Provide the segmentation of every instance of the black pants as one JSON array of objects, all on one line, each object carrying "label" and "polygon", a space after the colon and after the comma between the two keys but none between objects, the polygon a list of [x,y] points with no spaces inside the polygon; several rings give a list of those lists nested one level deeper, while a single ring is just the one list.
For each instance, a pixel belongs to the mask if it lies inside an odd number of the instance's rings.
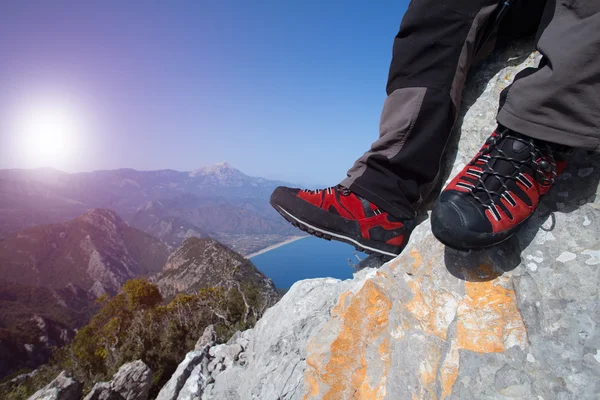
[{"label": "black pants", "polygon": [[569,146],[600,150],[600,20],[600,2],[584,0],[562,0],[557,5],[555,0],[517,0],[489,43],[481,43],[495,16],[499,0],[412,0],[395,39],[387,87],[388,96],[383,107],[380,124],[380,137],[349,171],[342,184],[394,216],[413,217],[418,206],[434,187],[439,174],[441,159],[457,116],[466,76],[473,62],[490,53],[495,44],[537,32],[537,46],[543,57],[539,66],[521,71],[501,96],[498,123],[526,135]]}]

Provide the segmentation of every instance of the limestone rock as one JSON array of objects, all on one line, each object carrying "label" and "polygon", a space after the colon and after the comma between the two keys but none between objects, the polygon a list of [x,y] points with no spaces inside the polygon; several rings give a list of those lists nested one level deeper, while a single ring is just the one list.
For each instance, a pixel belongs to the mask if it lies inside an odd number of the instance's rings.
[{"label": "limestone rock", "polygon": [[91,390],[86,396],[83,400],[122,400],[123,398],[116,392],[111,389],[110,382],[99,382],[93,385]]},{"label": "limestone rock", "polygon": [[152,383],[152,373],[149,367],[141,360],[138,360],[122,365],[119,369],[110,382],[100,382],[95,384],[84,400],[146,400]]},{"label": "limestone rock", "polygon": [[217,333],[213,324],[206,327],[202,335],[198,340],[195,346],[196,351],[202,350],[206,346],[212,346],[216,343],[217,337]]},{"label": "limestone rock", "polygon": [[189,376],[186,380],[183,386],[177,395],[177,400],[199,400],[201,397],[205,388],[209,381],[210,375],[206,371],[206,364],[200,363],[194,368]]},{"label": "limestone rock", "polygon": [[[317,279],[297,282],[277,305],[268,310],[252,331],[241,335],[249,341],[240,356],[246,363],[235,362],[223,370],[210,373],[215,382],[207,383],[202,399],[490,399],[595,399],[600,391],[600,305],[598,291],[600,284],[600,200],[597,193],[600,176],[600,156],[579,152],[532,217],[514,238],[491,249],[466,253],[447,249],[432,236],[429,221],[425,221],[416,228],[404,253],[379,268],[364,268],[351,280]],[[520,44],[494,55],[471,76],[464,97],[460,140],[450,146],[447,177],[453,175],[473,156],[493,129],[499,91],[510,82],[518,70],[535,64],[540,58],[528,47]],[[216,356],[224,351],[220,348],[210,352]]]},{"label": "limestone rock", "polygon": [[120,394],[125,400],[146,400],[152,383],[152,372],[146,364],[140,360],[139,360],[122,365],[119,370],[113,377],[111,384],[112,390]]},{"label": "limestone rock", "polygon": [[198,351],[194,351],[187,354],[184,361],[180,364],[170,379],[160,391],[157,397],[157,400],[177,400],[179,393],[194,370],[207,356],[206,352]]},{"label": "limestone rock", "polygon": [[[224,381],[236,387],[240,380],[237,376],[229,380],[246,362],[245,352],[249,342],[248,335],[250,331],[235,333],[227,344],[221,344],[212,346],[202,345],[202,350],[188,353],[185,360],[181,363],[169,382],[161,389],[158,399],[163,400],[169,399],[186,400],[198,400],[207,396],[215,389],[219,393],[227,392],[229,386],[222,388],[221,382],[215,382],[215,377],[219,377],[220,381]],[[205,330],[206,336],[210,336],[211,326]],[[203,343],[202,338],[198,343]]]},{"label": "limestone rock", "polygon": [[62,371],[55,379],[46,386],[35,393],[28,400],[80,400],[83,385],[68,375],[66,371]]}]

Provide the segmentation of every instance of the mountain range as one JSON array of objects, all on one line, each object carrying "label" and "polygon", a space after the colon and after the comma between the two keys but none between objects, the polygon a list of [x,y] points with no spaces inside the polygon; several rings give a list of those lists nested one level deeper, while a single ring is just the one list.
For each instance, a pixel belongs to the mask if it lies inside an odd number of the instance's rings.
[{"label": "mountain range", "polygon": [[68,222],[35,226],[7,236],[0,240],[0,360],[0,377],[16,367],[32,367],[46,360],[51,354],[53,348],[66,344],[73,338],[76,329],[84,325],[97,308],[96,299],[104,294],[115,295],[128,279],[144,276],[157,283],[166,300],[181,292],[193,292],[201,288],[220,286],[228,289],[250,285],[265,299],[264,306],[272,305],[279,297],[271,280],[266,277],[247,259],[211,238],[189,238],[169,256],[169,247],[157,239],[129,225],[114,212],[106,209],[93,209]]},{"label": "mountain range", "polygon": [[265,307],[278,299],[274,284],[242,256],[288,238],[295,233],[269,205],[268,198],[275,187],[285,183],[247,176],[226,162],[189,172],[167,171],[137,171],[129,169],[70,174],[52,169],[20,170],[0,170],[0,359],[0,376],[17,367],[34,366],[47,359],[55,348],[70,342],[77,329],[85,324],[98,307],[94,300],[105,294],[114,295],[128,279],[145,276],[156,282],[165,298],[215,285],[229,288],[251,284],[266,300]]},{"label": "mountain range", "polygon": [[158,238],[171,247],[179,247],[188,236],[212,236],[243,254],[248,254],[283,240],[296,233],[293,228],[284,222],[268,204],[269,197],[274,188],[287,183],[248,176],[226,162],[187,172],[170,170],[142,171],[123,169],[70,174],[52,169],[25,170],[21,169],[0,170],[0,238],[32,226],[66,221],[94,208],[106,208],[114,211],[132,225]]},{"label": "mountain range", "polygon": [[70,221],[62,223],[36,226],[6,237],[0,241],[0,279],[24,285],[60,288],[73,284],[98,296],[106,293],[115,294],[126,280],[142,275],[146,275],[160,271],[166,262],[169,252],[165,244],[145,233],[128,225],[115,212],[105,209],[94,209]]}]

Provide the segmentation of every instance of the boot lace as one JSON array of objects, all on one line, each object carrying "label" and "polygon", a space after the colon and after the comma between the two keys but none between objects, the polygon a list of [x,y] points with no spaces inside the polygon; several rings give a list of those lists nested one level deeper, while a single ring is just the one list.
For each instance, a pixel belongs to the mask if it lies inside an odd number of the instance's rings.
[{"label": "boot lace", "polygon": [[[544,185],[549,185],[553,184],[557,176],[555,160],[552,147],[547,143],[541,143],[532,138],[527,138],[523,136],[512,134],[510,130],[505,128],[494,136],[490,136],[486,142],[488,146],[483,149],[480,155],[471,163],[483,162],[485,166],[482,173],[476,178],[477,182],[468,192],[483,206],[492,210],[497,219],[501,219],[495,199],[503,197],[511,204],[515,202],[507,193],[509,189],[506,184],[509,180],[519,181],[527,187],[533,185],[521,173],[523,166],[528,165],[534,170],[537,181]],[[511,139],[522,143],[529,148],[529,158],[521,160],[510,157],[498,146],[505,139]],[[505,174],[495,170],[492,166],[494,160],[501,160],[510,162],[514,170],[512,174]],[[500,183],[499,191],[489,189],[490,183],[487,178],[493,179]],[[485,196],[477,196],[481,192]],[[495,154],[490,154],[495,150]]]},{"label": "boot lace", "polygon": [[314,190],[306,189],[303,191],[312,194],[319,194],[324,191],[330,194],[331,194],[336,190],[340,192],[343,196],[347,196],[351,194],[350,190],[343,186],[338,184],[338,185],[330,187],[319,189]]}]

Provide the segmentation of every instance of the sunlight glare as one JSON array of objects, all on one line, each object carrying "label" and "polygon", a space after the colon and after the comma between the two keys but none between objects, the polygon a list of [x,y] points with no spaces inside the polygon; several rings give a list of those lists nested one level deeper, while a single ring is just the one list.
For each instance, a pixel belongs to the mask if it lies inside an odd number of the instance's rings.
[{"label": "sunlight glare", "polygon": [[14,132],[19,143],[19,153],[30,165],[58,167],[69,162],[68,158],[75,155],[84,127],[80,111],[70,103],[57,100],[34,102],[22,108],[16,116],[14,128]]}]

